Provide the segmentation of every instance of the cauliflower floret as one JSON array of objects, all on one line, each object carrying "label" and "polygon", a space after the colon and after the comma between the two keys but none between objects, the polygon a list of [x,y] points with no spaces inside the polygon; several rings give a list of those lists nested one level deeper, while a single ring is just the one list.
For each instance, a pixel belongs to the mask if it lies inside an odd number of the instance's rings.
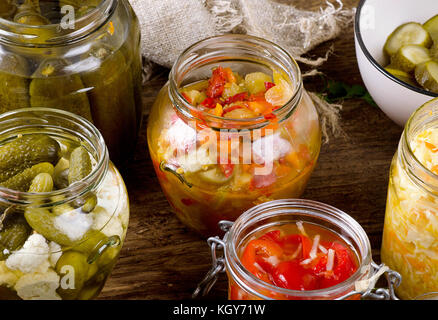
[{"label": "cauliflower floret", "polygon": [[75,241],[82,239],[86,232],[92,227],[93,221],[91,215],[85,214],[75,210],[69,211],[57,216],[54,220],[55,227],[70,238],[70,240]]},{"label": "cauliflower floret", "polygon": [[19,270],[24,273],[29,273],[34,272],[40,268],[44,267],[44,262],[47,262],[49,257],[49,247],[45,239],[42,235],[38,234],[32,234],[26,241],[21,249],[17,251],[10,255],[6,261],[6,265],[9,269],[14,270]]},{"label": "cauliflower floret", "polygon": [[121,223],[119,219],[112,217],[105,208],[101,207],[102,206],[97,206],[93,212],[94,218],[94,222],[93,229],[98,230],[102,229],[101,231],[108,237],[112,236],[117,235],[122,238],[123,233],[124,231]]},{"label": "cauliflower floret", "polygon": [[201,147],[197,149],[189,152],[187,154],[181,155],[176,161],[182,169],[186,172],[195,172],[199,171],[206,165],[217,164],[217,159],[210,155],[207,147]]},{"label": "cauliflower floret", "polygon": [[7,268],[5,261],[0,261],[0,286],[1,286],[5,285],[9,287],[13,287],[16,283],[19,278],[22,274],[20,271],[14,271]]},{"label": "cauliflower floret", "polygon": [[61,256],[62,254],[62,249],[60,245],[52,241],[49,244],[50,257],[49,258],[51,267],[55,267],[57,262]]},{"label": "cauliflower floret", "polygon": [[276,133],[259,139],[253,142],[252,150],[254,159],[256,163],[260,164],[264,164],[271,163],[285,156],[292,151],[292,147],[290,143],[286,140],[280,137],[280,133]]},{"label": "cauliflower floret", "polygon": [[50,268],[47,272],[43,273],[37,273],[27,274],[21,277],[16,283],[15,288],[19,297],[25,300],[61,300],[60,296],[55,292],[59,286],[60,278],[58,274],[51,269]]}]

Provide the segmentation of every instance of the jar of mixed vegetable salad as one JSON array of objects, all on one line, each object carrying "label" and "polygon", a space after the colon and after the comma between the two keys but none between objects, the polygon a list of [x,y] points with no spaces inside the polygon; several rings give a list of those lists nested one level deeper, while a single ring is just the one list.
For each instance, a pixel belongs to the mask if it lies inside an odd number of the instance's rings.
[{"label": "jar of mixed vegetable salad", "polygon": [[127,0],[2,0],[0,7],[0,102],[0,113],[22,108],[37,107],[56,108],[75,113],[93,122],[103,135],[108,146],[112,160],[119,164],[133,154],[142,115],[141,90],[142,63],[140,49],[140,35],[138,19]]},{"label": "jar of mixed vegetable salad", "polygon": [[46,108],[28,108],[1,114],[0,120],[0,299],[55,299],[92,299],[100,293],[116,261],[126,235],[129,217],[128,195],[121,175],[109,160],[107,149],[102,136],[94,126],[83,118],[65,111]]},{"label": "jar of mixed vegetable salad", "polygon": [[396,293],[403,299],[411,299],[424,294],[438,291],[438,100],[434,99],[424,105],[415,112],[407,123],[391,165],[383,238],[381,253],[382,261],[402,275],[403,281]]},{"label": "jar of mixed vegetable salad", "polygon": [[[372,261],[370,243],[365,231],[353,218],[336,208],[315,201],[290,199],[268,202],[252,208],[243,214],[234,222],[223,221],[219,224],[227,232],[223,239],[212,237],[208,239],[212,254],[213,267],[206,277],[199,285],[194,295],[207,294],[220,272],[226,272],[228,277],[228,299],[233,300],[330,300],[367,298],[372,299],[396,299],[393,289],[399,284],[400,276],[384,265],[377,265]],[[386,273],[388,277],[388,289],[374,288],[378,278]]]},{"label": "jar of mixed vegetable salad", "polygon": [[217,222],[224,219],[234,220],[242,213],[254,205],[275,199],[301,196],[317,161],[321,144],[321,131],[317,112],[313,103],[304,89],[299,67],[286,51],[275,44],[265,40],[245,35],[226,35],[207,39],[195,44],[183,52],[170,71],[169,81],[160,92],[149,116],[148,135],[149,151],[162,188],[176,214],[186,225],[204,235],[210,235],[218,232]]}]

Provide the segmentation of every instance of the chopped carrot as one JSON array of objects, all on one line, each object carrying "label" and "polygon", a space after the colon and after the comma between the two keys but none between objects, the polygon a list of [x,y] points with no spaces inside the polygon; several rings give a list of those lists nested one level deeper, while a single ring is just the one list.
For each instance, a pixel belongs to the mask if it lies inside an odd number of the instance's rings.
[{"label": "chopped carrot", "polygon": [[425,144],[428,149],[434,153],[438,152],[438,147],[433,144],[426,141],[425,140]]}]

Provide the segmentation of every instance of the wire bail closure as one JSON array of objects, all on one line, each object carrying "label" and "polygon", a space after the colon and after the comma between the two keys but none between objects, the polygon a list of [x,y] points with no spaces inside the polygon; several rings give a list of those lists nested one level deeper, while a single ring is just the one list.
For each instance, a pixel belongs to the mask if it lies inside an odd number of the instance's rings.
[{"label": "wire bail closure", "polygon": [[[344,300],[356,295],[360,295],[362,299],[379,300],[400,300],[395,294],[395,290],[400,284],[402,280],[401,275],[384,264],[379,265],[372,261],[370,271],[371,275],[368,279],[355,282],[355,290],[343,296],[336,298],[336,300]],[[224,255],[218,256],[217,251],[225,249],[225,244],[224,240],[226,236],[221,240],[218,236],[207,238],[207,243],[211,249],[212,267],[208,272],[204,278],[198,285],[192,295],[192,298],[203,297],[208,294],[217,281],[220,274],[225,272],[225,259]],[[220,229],[226,233],[231,229],[233,222],[227,221],[220,221],[219,224]],[[375,288],[375,284],[384,274],[388,284],[388,288]]]}]

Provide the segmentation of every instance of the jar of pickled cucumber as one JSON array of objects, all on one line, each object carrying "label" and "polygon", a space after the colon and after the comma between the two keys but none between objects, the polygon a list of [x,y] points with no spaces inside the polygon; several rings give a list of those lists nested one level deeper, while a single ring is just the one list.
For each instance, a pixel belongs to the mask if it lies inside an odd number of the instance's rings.
[{"label": "jar of pickled cucumber", "polygon": [[112,161],[119,163],[132,155],[141,121],[142,108],[141,97],[141,81],[142,63],[139,43],[140,35],[138,20],[127,0],[4,0],[0,6],[0,82],[3,84],[0,89],[0,113],[20,108],[38,107],[59,108],[79,115],[91,121],[100,130],[106,141]]},{"label": "jar of pickled cucumber", "polygon": [[3,113],[0,118],[0,299],[92,299],[100,293],[116,262],[125,237],[129,219],[129,207],[127,191],[121,176],[109,159],[107,148],[99,131],[88,121],[81,117],[65,111],[48,108],[29,108]]},{"label": "jar of pickled cucumber", "polygon": [[226,35],[207,39],[195,44],[183,52],[170,71],[169,81],[160,92],[151,111],[148,127],[148,141],[150,154],[162,188],[172,207],[182,222],[203,235],[218,234],[217,222],[224,219],[233,221],[246,210],[257,204],[276,199],[301,196],[317,161],[321,144],[321,133],[318,115],[314,105],[304,89],[299,67],[286,51],[275,44],[259,38],[245,35]]},{"label": "jar of pickled cucumber", "polygon": [[413,114],[407,123],[391,165],[381,255],[382,261],[401,274],[403,279],[402,283],[397,292],[399,297],[405,299],[412,299],[430,292],[438,292],[438,131],[438,99],[434,99],[421,107]]}]

